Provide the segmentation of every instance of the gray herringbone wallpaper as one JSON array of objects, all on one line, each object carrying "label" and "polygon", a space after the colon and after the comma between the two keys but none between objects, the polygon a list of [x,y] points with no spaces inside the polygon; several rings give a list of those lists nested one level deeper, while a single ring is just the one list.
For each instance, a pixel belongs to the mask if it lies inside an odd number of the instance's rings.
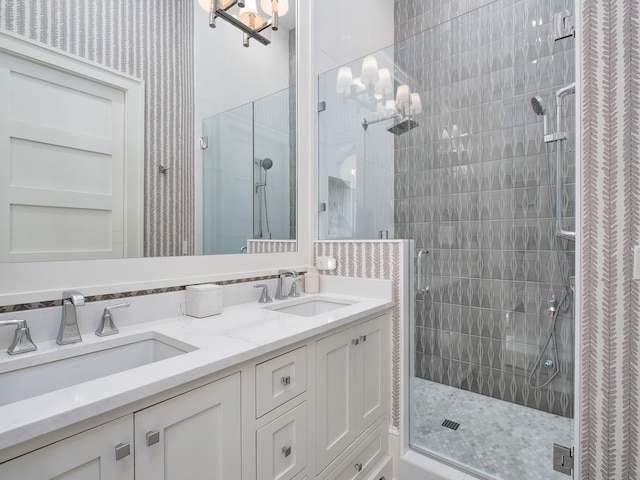
[{"label": "gray herringbone wallpaper", "polygon": [[[0,29],[20,35],[141,79],[145,80],[145,117],[144,256],[181,255],[183,240],[193,252],[194,215],[193,176],[194,103],[193,86],[193,0],[161,0],[147,1],[125,0],[0,0]],[[172,167],[165,176],[159,173],[160,164]]]},{"label": "gray herringbone wallpaper", "polygon": [[582,268],[580,363],[581,400],[579,417],[582,435],[579,440],[581,479],[640,479],[639,449],[640,357],[640,289],[637,281],[632,279],[633,263],[632,248],[640,243],[640,4],[637,0],[584,0],[582,7],[581,25],[582,47],[580,54],[582,62],[582,227],[580,264]]}]

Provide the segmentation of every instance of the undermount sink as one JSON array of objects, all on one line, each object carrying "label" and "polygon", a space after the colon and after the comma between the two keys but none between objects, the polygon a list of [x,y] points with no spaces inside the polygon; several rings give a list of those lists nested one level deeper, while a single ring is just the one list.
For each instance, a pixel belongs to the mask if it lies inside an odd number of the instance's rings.
[{"label": "undermount sink", "polygon": [[[91,344],[78,343],[70,347],[32,357],[8,362],[4,369],[15,367],[0,374],[0,406],[58,390],[167,359],[195,350],[196,348],[152,331],[147,334],[123,338],[115,338]],[[25,365],[24,363],[33,361],[38,363]]]},{"label": "undermount sink", "polygon": [[315,297],[313,298],[299,300],[294,303],[281,306],[274,306],[266,307],[267,309],[283,313],[305,317],[311,317],[327,313],[331,311],[351,305],[356,303],[348,300],[329,298],[319,298]]}]

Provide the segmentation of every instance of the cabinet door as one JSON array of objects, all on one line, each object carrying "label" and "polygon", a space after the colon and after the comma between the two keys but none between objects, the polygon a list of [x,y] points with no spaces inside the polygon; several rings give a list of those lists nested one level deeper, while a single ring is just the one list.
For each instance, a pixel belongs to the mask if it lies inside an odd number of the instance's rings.
[{"label": "cabinet door", "polygon": [[321,471],[348,446],[356,438],[356,417],[353,406],[353,400],[355,389],[355,349],[352,343],[358,341],[355,337],[355,329],[351,328],[317,341],[317,472]]},{"label": "cabinet door", "polygon": [[[51,479],[62,480],[102,480],[106,479],[133,480],[134,472],[133,447],[131,443],[133,438],[133,419],[131,414],[103,425],[63,440],[0,465],[0,478],[4,480],[47,480]],[[116,446],[118,446],[118,455],[119,460],[116,459]]]},{"label": "cabinet door", "polygon": [[241,478],[241,436],[240,399],[240,373],[235,374],[160,403],[135,414],[135,437],[136,451],[135,474],[136,480],[184,480],[228,480]]},{"label": "cabinet door", "polygon": [[257,480],[290,480],[305,468],[307,464],[307,410],[305,402],[257,431]]},{"label": "cabinet door", "polygon": [[387,410],[389,392],[386,380],[388,368],[388,341],[384,329],[386,316],[379,316],[356,326],[356,337],[360,340],[356,349],[356,405],[357,435],[361,434],[384,414]]}]

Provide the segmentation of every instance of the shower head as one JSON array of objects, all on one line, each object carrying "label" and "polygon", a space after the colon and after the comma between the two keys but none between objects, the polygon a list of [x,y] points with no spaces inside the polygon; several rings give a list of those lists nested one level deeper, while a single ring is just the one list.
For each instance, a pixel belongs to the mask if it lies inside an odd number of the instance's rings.
[{"label": "shower head", "polygon": [[535,96],[531,98],[531,105],[534,111],[538,116],[542,116],[543,120],[543,138],[545,142],[549,132],[548,129],[548,121],[547,110],[546,106],[544,102],[540,96]]},{"label": "shower head", "polygon": [[387,130],[397,136],[405,133],[419,125],[417,122],[409,118],[404,119],[399,121],[388,127],[387,126]]},{"label": "shower head", "polygon": [[531,104],[534,111],[538,116],[542,116],[547,114],[547,111],[546,106],[540,96],[535,96],[531,98]]},{"label": "shower head", "polygon": [[269,157],[262,159],[260,163],[260,166],[266,170],[267,170],[271,169],[273,165],[273,162]]}]

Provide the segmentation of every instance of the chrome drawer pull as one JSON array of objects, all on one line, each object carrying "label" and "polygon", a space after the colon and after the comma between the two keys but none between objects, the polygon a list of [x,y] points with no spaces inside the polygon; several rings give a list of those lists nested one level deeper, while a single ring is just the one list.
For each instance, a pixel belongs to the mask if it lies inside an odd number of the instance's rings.
[{"label": "chrome drawer pull", "polygon": [[367,341],[367,336],[365,335],[359,337],[360,342],[364,342],[363,343]]},{"label": "chrome drawer pull", "polygon": [[289,376],[284,376],[282,377],[281,378],[281,383],[286,386],[291,384],[291,377]]},{"label": "chrome drawer pull", "polygon": [[130,443],[126,442],[128,443],[121,443],[115,446],[115,455],[116,461],[118,461],[130,455],[131,451],[130,447]]},{"label": "chrome drawer pull", "polygon": [[291,455],[292,451],[292,450],[291,446],[283,446],[281,450],[285,458]]},{"label": "chrome drawer pull", "polygon": [[359,339],[352,339],[352,344],[356,346],[359,344]]},{"label": "chrome drawer pull", "polygon": [[146,444],[147,446],[151,446],[158,443],[160,440],[160,436],[159,431],[155,430],[157,431],[150,431],[146,433]]}]

